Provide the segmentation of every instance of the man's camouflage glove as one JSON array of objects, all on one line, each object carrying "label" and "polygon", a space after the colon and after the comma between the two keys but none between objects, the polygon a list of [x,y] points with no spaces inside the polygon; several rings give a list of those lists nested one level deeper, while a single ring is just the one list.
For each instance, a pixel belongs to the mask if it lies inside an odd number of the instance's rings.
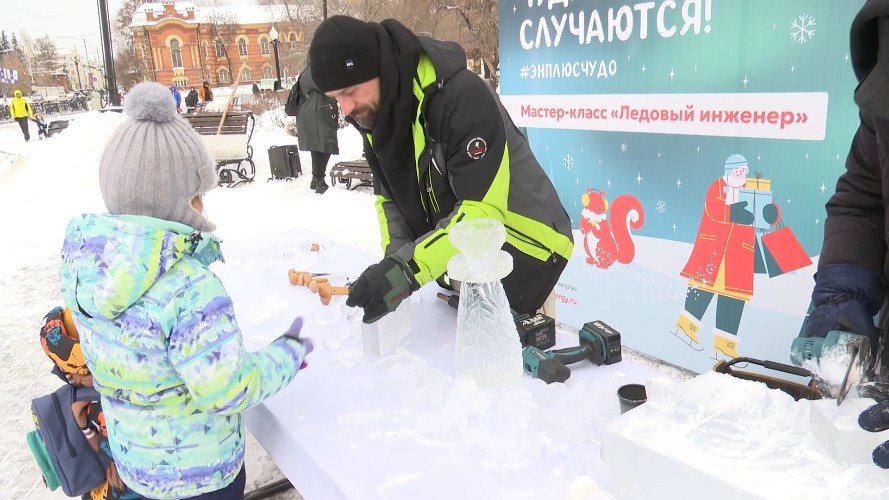
[{"label": "man's camouflage glove", "polygon": [[384,258],[378,263],[367,268],[351,286],[346,305],[352,307],[362,307],[365,313],[363,319],[363,323],[370,324],[396,309],[400,303],[419,287],[413,272],[403,259],[395,255],[391,255]]}]

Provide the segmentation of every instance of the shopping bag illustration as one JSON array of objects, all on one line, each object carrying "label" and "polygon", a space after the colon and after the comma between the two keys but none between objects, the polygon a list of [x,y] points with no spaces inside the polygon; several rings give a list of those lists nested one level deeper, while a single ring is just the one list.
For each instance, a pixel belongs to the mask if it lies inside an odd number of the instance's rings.
[{"label": "shopping bag illustration", "polygon": [[763,252],[769,277],[775,277],[810,265],[812,261],[790,228],[783,226],[762,236]]}]

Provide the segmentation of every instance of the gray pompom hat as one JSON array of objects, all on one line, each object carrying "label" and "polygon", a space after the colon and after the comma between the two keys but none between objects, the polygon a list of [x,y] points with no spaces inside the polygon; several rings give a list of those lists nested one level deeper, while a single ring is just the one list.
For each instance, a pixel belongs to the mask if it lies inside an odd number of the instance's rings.
[{"label": "gray pompom hat", "polygon": [[211,232],[216,226],[191,206],[192,199],[217,187],[215,163],[197,133],[178,113],[170,90],[158,83],[145,82],[136,85],[126,96],[124,112],[129,118],[113,133],[106,146],[99,164],[99,180],[102,196],[108,211],[113,214],[143,215],[184,224],[197,230]]}]

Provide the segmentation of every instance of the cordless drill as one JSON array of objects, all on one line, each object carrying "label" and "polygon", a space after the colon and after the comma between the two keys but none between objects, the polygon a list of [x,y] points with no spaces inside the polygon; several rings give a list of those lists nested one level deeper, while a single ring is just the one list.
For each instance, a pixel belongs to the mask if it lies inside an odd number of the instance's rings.
[{"label": "cordless drill", "polygon": [[534,377],[543,380],[548,384],[555,382],[564,382],[570,375],[570,370],[567,366],[587,359],[597,365],[609,365],[621,361],[621,351],[620,334],[603,322],[597,321],[585,323],[579,334],[579,346],[563,349],[544,351],[533,346],[528,346],[523,349],[523,364],[526,371]]}]

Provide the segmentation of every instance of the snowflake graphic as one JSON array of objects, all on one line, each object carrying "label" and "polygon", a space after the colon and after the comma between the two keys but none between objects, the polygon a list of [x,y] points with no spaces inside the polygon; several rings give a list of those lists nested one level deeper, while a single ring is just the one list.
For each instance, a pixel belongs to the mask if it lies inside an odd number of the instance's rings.
[{"label": "snowflake graphic", "polygon": [[790,26],[791,31],[790,38],[800,44],[803,44],[812,39],[815,34],[815,27],[816,23],[813,17],[804,14],[793,20]]},{"label": "snowflake graphic", "polygon": [[570,170],[574,167],[574,161],[573,157],[569,154],[566,154],[563,159],[562,163],[565,169]]},{"label": "snowflake graphic", "polygon": [[664,213],[666,210],[666,203],[661,200],[656,203],[656,209],[658,213]]},{"label": "snowflake graphic", "polygon": [[622,143],[620,146],[620,150],[623,152],[626,152],[628,148],[627,144],[626,143]]}]

